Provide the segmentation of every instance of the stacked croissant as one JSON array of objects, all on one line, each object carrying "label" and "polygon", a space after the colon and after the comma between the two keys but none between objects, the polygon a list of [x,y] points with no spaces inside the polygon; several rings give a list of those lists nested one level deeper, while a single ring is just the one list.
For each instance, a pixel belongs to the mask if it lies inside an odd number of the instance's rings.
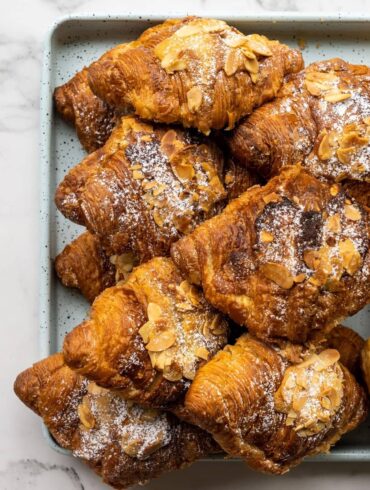
[{"label": "stacked croissant", "polygon": [[180,20],[169,20],[144,32],[137,40],[115,47],[54,92],[56,108],[64,119],[73,123],[88,156],[70,171],[56,190],[56,205],[64,215],[87,230],[63,250],[54,263],[63,285],[80,289],[92,305],[89,317],[66,336],[62,352],[41,361],[19,375],[14,385],[18,397],[41,417],[57,442],[90,465],[109,485],[119,489],[154,478],[167,471],[189,465],[200,457],[220,452],[245,460],[251,468],[280,475],[299,463],[306,456],[328,451],[342,435],[358,426],[367,416],[366,381],[370,386],[370,343],[339,322],[370,303],[370,68],[335,59],[314,63],[304,69],[300,52],[258,34],[245,35],[219,20],[190,17]]}]

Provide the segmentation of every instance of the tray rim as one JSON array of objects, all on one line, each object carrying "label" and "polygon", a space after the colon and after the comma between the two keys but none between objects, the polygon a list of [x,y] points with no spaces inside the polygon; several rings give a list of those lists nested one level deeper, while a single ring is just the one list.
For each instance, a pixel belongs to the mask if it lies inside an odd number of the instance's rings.
[{"label": "tray rim", "polygon": [[[54,114],[51,82],[52,72],[52,64],[53,38],[60,27],[69,22],[141,22],[145,25],[149,22],[160,22],[168,18],[184,17],[184,13],[177,10],[169,12],[169,16],[163,13],[142,15],[130,13],[125,14],[85,13],[69,14],[58,17],[52,24],[46,34],[43,46],[43,50],[40,89],[40,126],[39,149],[40,161],[39,165],[40,187],[39,205],[40,216],[39,289],[39,336],[38,340],[40,359],[52,354],[50,346],[51,320],[50,298],[52,297],[52,284],[51,277],[53,269],[53,260],[50,256],[51,231],[49,211],[53,194],[49,192],[52,127]],[[370,24],[370,13],[363,13],[349,14],[337,12],[323,13],[319,11],[305,12],[286,12],[282,11],[268,12],[259,12],[242,15],[231,14],[223,15],[219,11],[214,16],[211,8],[207,16],[221,19],[230,22],[270,22],[276,24],[280,22],[297,24],[301,27],[311,23],[331,24],[350,23]],[[335,447],[327,454],[305,458],[303,462],[370,462],[370,440],[369,449],[365,450],[355,446]],[[55,442],[44,423],[42,423],[42,432],[50,447],[62,454],[67,455],[71,452],[62,448]],[[218,456],[200,459],[203,461],[241,461],[237,459],[226,460]],[[205,16],[199,13],[200,18]]]}]

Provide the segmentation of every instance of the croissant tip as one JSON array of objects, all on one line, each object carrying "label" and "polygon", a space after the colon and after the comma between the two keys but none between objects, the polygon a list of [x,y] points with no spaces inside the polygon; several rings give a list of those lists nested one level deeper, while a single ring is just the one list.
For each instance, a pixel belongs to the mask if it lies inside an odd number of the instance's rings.
[{"label": "croissant tip", "polygon": [[73,329],[65,338],[63,345],[63,355],[65,363],[71,368],[77,370],[82,370],[87,365],[90,351],[85,348],[91,348],[92,343],[87,340],[89,334],[88,323],[86,322]]}]

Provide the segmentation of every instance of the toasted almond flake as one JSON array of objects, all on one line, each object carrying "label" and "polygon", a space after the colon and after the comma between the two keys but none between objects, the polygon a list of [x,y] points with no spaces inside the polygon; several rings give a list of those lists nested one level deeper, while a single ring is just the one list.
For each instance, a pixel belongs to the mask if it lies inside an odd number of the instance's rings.
[{"label": "toasted almond flake", "polygon": [[164,224],[164,219],[160,213],[157,209],[154,209],[153,212],[153,218],[157,226],[161,228]]},{"label": "toasted almond flake", "polygon": [[156,303],[154,303],[150,302],[147,307],[147,314],[149,321],[154,322],[155,322],[161,318],[163,314],[162,308]]},{"label": "toasted almond flake", "polygon": [[330,187],[330,194],[334,197],[338,194],[339,190],[339,186],[336,184],[335,184]]},{"label": "toasted almond flake", "polygon": [[330,216],[329,216],[326,223],[329,230],[335,233],[340,233],[341,229],[340,215],[339,214],[335,214]]},{"label": "toasted almond flake", "polygon": [[138,164],[130,166],[130,169],[133,170],[139,170],[143,167],[142,166],[141,164]]},{"label": "toasted almond flake", "polygon": [[293,196],[293,200],[298,206],[300,203],[300,201],[298,197],[297,196]]},{"label": "toasted almond flake", "polygon": [[307,396],[301,395],[303,396],[293,398],[293,401],[292,406],[295,411],[298,412],[302,409],[307,402],[308,399]]},{"label": "toasted almond flake", "polygon": [[262,264],[260,268],[262,273],[269,279],[276,283],[279,286],[285,289],[290,289],[294,283],[293,278],[288,269],[283,265],[278,263],[268,262],[269,263]]},{"label": "toasted almond flake", "polygon": [[361,266],[362,262],[361,256],[351,239],[346,239],[339,242],[339,252],[342,258],[343,265],[348,274],[352,275],[356,273]]},{"label": "toasted almond flake", "polygon": [[85,428],[90,430],[90,429],[94,428],[95,424],[95,420],[89,408],[83,403],[79,405],[78,406],[78,415],[81,422],[84,426]]},{"label": "toasted almond flake", "polygon": [[159,184],[153,191],[153,196],[156,197],[162,193],[167,187],[167,185],[165,184]]},{"label": "toasted almond flake", "polygon": [[254,34],[246,36],[248,45],[253,52],[262,56],[266,56],[267,57],[272,56],[272,52],[269,47],[268,44],[268,40],[262,36],[261,36],[257,34]]},{"label": "toasted almond flake", "polygon": [[185,368],[183,372],[183,375],[186,379],[193,380],[195,376],[196,372],[194,367],[192,368]]},{"label": "toasted almond flake", "polygon": [[151,182],[147,182],[143,183],[142,187],[143,187],[144,190],[148,190],[152,189],[157,186],[157,183],[153,181]]},{"label": "toasted almond flake", "polygon": [[231,76],[235,74],[242,64],[242,60],[240,52],[234,49],[229,51],[226,55],[224,67],[224,70],[227,76]]},{"label": "toasted almond flake", "polygon": [[300,283],[304,282],[306,278],[306,274],[302,273],[300,274],[295,276],[293,279],[295,283]]},{"label": "toasted almond flake", "polygon": [[141,136],[141,141],[144,142],[150,142],[152,140],[152,136],[148,134],[145,134]]},{"label": "toasted almond flake", "polygon": [[261,241],[265,243],[269,243],[273,241],[274,240],[274,236],[271,233],[264,230],[262,230],[260,234],[261,240]]},{"label": "toasted almond flake", "polygon": [[139,333],[145,343],[148,343],[150,338],[150,334],[154,331],[153,326],[153,324],[149,321],[140,326]]},{"label": "toasted almond flake", "polygon": [[225,36],[222,40],[227,46],[233,48],[237,48],[243,46],[247,41],[245,36],[236,34],[231,36],[229,35]]},{"label": "toasted almond flake", "polygon": [[206,348],[202,346],[197,348],[196,347],[195,352],[196,356],[204,360],[208,360],[209,354],[210,354],[207,348]]},{"label": "toasted almond flake", "polygon": [[194,113],[198,111],[201,106],[202,102],[202,98],[203,98],[201,90],[199,87],[196,86],[192,88],[187,92],[187,101],[190,112]]},{"label": "toasted almond flake", "polygon": [[132,173],[134,179],[137,180],[141,180],[145,178],[144,174],[140,171],[136,170],[135,169]]},{"label": "toasted almond flake", "polygon": [[324,99],[329,102],[333,103],[340,102],[347,99],[351,97],[351,93],[345,93],[338,91],[330,91],[324,95]]},{"label": "toasted almond flake", "polygon": [[257,74],[259,69],[258,61],[255,59],[251,59],[247,57],[245,57],[244,60],[244,65],[247,71],[251,74]]},{"label": "toasted almond flake", "polygon": [[320,160],[327,160],[331,158],[333,156],[334,152],[333,146],[331,144],[331,140],[329,134],[325,130],[320,134],[322,134],[322,138],[317,153]]},{"label": "toasted almond flake", "polygon": [[355,151],[356,150],[355,147],[349,147],[345,148],[338,148],[337,152],[336,153],[339,161],[344,164],[348,164],[350,162],[351,156]]},{"label": "toasted almond flake", "polygon": [[305,263],[311,270],[315,270],[319,267],[321,260],[320,252],[317,250],[305,250],[303,255],[303,259]]},{"label": "toasted almond flake", "polygon": [[181,380],[183,376],[181,371],[179,367],[170,365],[163,368],[163,377],[169,381],[174,382]]},{"label": "toasted almond flake", "polygon": [[176,339],[175,333],[171,331],[164,331],[160,333],[156,336],[157,337],[152,338],[148,344],[146,345],[146,349],[153,352],[160,352],[165,350],[171,347],[175,343]]},{"label": "toasted almond flake", "polygon": [[370,117],[365,117],[363,120],[363,121],[366,125],[370,125]]},{"label": "toasted almond flake", "polygon": [[340,353],[335,349],[325,349],[325,350],[321,352],[318,356],[319,359],[321,364],[323,364],[326,368],[334,364],[339,361],[340,357]]},{"label": "toasted almond flake", "polygon": [[359,210],[354,206],[352,204],[348,204],[344,206],[344,213],[347,219],[354,221],[357,221],[361,219],[361,214]]},{"label": "toasted almond flake", "polygon": [[194,24],[190,23],[186,25],[177,30],[174,35],[178,37],[183,38],[193,36],[202,33],[202,26],[199,24]]},{"label": "toasted almond flake", "polygon": [[257,83],[257,82],[259,78],[258,74],[252,73],[250,73],[250,75],[251,79],[254,84]]},{"label": "toasted almond flake", "polygon": [[271,193],[265,196],[263,196],[263,201],[267,204],[271,202],[277,202],[281,200],[281,196],[274,192]]}]

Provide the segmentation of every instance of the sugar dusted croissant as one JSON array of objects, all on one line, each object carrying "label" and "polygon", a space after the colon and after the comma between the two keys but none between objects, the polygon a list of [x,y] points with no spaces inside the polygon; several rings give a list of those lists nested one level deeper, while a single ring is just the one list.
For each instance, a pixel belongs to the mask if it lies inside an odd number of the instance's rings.
[{"label": "sugar dusted croissant", "polygon": [[95,95],[91,90],[88,83],[88,71],[85,67],[71,79],[63,85],[55,89],[54,95],[55,105],[62,118],[74,125],[78,136],[82,145],[88,153],[94,151],[102,146],[106,141],[110,135],[118,119],[118,115],[115,110]]},{"label": "sugar dusted croissant", "polygon": [[340,59],[332,59],[311,64],[304,70],[290,77],[279,93],[276,99],[260,108],[242,122],[230,136],[228,143],[232,155],[239,163],[257,171],[265,178],[277,175],[284,166],[302,162],[307,171],[319,178],[337,182],[347,179],[370,182],[370,68],[362,65],[352,65]]},{"label": "sugar dusted croissant", "polygon": [[185,398],[185,412],[187,418],[209,432],[228,454],[242,458],[253,468],[267,472],[281,474],[298,464],[305,456],[325,452],[345,433],[353,429],[366,418],[367,404],[363,389],[357,384],[353,376],[338,362],[339,354],[335,349],[327,349],[319,353],[311,352],[303,347],[283,350],[263,343],[244,333],[233,346],[227,346],[198,371]]},{"label": "sugar dusted croissant", "polygon": [[370,278],[369,213],[341,190],[338,184],[330,186],[319,181],[302,170],[301,166],[289,167],[263,187],[253,187],[229,204],[222,213],[200,225],[190,234],[173,245],[171,252],[174,261],[192,283],[202,286],[206,298],[213,306],[227,314],[237,323],[248,326],[250,332],[263,339],[286,338],[295,342],[303,342],[317,330],[330,329],[341,319],[357,312],[370,300]]},{"label": "sugar dusted croissant", "polygon": [[199,367],[227,343],[228,326],[224,319],[207,304],[203,296],[197,289],[185,281],[170,259],[156,258],[134,269],[127,282],[105,290],[95,301],[92,307],[90,318],[77,327],[66,336],[63,351],[66,363],[76,371],[104,387],[122,390],[125,397],[150,406],[159,407],[167,407],[181,399]]},{"label": "sugar dusted croissant", "polygon": [[228,193],[240,192],[248,188],[253,181],[252,177],[231,164],[223,167],[223,157],[216,145],[207,138],[182,129],[145,123],[134,117],[127,116],[122,118],[104,147],[91,154],[69,172],[58,188],[56,194],[56,204],[66,217],[83,225],[100,238],[103,247],[109,255],[119,254],[130,251],[142,261],[168,253],[170,244],[193,229],[198,223],[218,212],[224,204]]},{"label": "sugar dusted croissant", "polygon": [[303,64],[300,52],[256,34],[245,36],[236,29],[219,20],[189,17],[181,20],[169,20],[146,31],[135,41],[127,45],[121,45],[112,50],[113,59],[102,59],[89,66],[89,82],[94,93],[112,106],[122,110],[133,108],[136,114],[146,119],[167,123],[180,123],[186,127],[195,127],[207,135],[211,129],[232,128],[238,120],[266,101],[274,98],[282,83],[285,75],[300,70]]},{"label": "sugar dusted croissant", "polygon": [[83,460],[108,484],[119,490],[138,483],[143,483],[168,471],[187,466],[200,457],[217,451],[217,447],[208,434],[195,427],[179,421],[172,414],[167,414],[151,409],[146,409],[125,401],[119,394],[98,387],[64,365],[62,354],[56,354],[37,363],[19,375],[15,383],[15,392],[22,401],[42,418],[56,441],[63,447],[72,451],[73,455]]}]

